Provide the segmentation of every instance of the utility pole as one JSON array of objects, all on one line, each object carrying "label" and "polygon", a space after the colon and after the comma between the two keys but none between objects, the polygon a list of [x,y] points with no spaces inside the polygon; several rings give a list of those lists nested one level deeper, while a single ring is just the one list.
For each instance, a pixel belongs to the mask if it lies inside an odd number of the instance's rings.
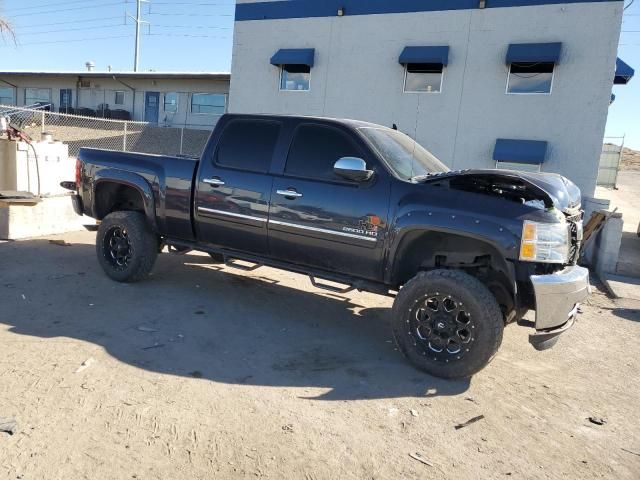
[{"label": "utility pole", "polygon": [[136,0],[137,6],[136,13],[136,17],[128,15],[136,24],[135,45],[134,68],[134,72],[138,71],[139,62],[140,40],[140,32],[141,24],[148,22],[142,20],[142,3],[149,0]]},{"label": "utility pole", "polygon": [[135,43],[136,41],[135,49],[134,68],[134,72],[138,72],[139,60],[140,36],[141,7],[142,0],[137,0],[136,26]]}]

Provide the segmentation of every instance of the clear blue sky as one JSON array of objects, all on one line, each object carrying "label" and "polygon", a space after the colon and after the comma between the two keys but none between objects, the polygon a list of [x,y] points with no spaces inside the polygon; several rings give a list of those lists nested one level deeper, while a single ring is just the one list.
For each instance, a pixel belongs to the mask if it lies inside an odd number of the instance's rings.
[{"label": "clear blue sky", "polygon": [[[48,70],[82,70],[87,60],[95,61],[97,70],[105,70],[109,64],[115,70],[132,70],[135,25],[127,15],[135,15],[135,0],[0,0],[0,15],[9,19],[15,30],[20,47],[16,48],[8,42],[0,45],[1,69]],[[153,0],[143,5],[143,19],[151,23],[142,29],[140,70],[197,71],[229,71],[231,59],[234,9],[234,0]],[[610,107],[607,136],[626,136],[626,144],[640,151],[640,0],[636,0],[625,13],[618,55],[637,70],[636,77],[627,85],[613,88],[618,100]]]},{"label": "clear blue sky", "polygon": [[[1,69],[83,70],[86,61],[94,61],[98,70],[106,70],[109,64],[116,70],[133,70],[135,22],[126,15],[136,16],[136,0],[0,0],[0,15],[9,20],[16,33],[19,48],[6,41],[0,48]],[[143,19],[150,24],[142,26],[140,70],[197,71],[230,71],[235,0],[152,0],[143,4]]]},{"label": "clear blue sky", "polygon": [[[640,151],[640,0],[636,0],[625,11],[618,53],[619,57],[635,69],[636,75],[628,85],[615,86],[613,92],[616,96],[616,100],[610,107],[606,135],[611,136],[617,136],[626,135],[625,144],[630,147]],[[631,0],[625,0],[625,5],[629,5]]]}]

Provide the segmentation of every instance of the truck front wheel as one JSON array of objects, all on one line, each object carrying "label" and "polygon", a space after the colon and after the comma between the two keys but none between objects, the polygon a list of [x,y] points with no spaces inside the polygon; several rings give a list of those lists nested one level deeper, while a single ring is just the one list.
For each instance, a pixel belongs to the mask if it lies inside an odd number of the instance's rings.
[{"label": "truck front wheel", "polygon": [[495,355],[502,341],[504,325],[502,313],[494,296],[479,280],[464,272],[456,270],[434,270],[419,273],[401,288],[394,303],[392,324],[394,337],[399,350],[419,369],[437,377],[453,379],[470,377],[486,366]]},{"label": "truck front wheel", "polygon": [[158,238],[153,232],[146,221],[145,217],[142,213],[130,211],[118,211],[107,215],[101,223],[97,233],[96,242],[97,257],[101,266],[107,275],[115,281],[128,283],[143,280],[150,274],[158,254]]}]

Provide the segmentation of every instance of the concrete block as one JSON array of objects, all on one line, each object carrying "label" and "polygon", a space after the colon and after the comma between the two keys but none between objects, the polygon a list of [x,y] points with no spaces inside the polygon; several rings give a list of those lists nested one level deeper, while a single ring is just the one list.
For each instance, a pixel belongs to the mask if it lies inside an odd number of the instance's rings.
[{"label": "concrete block", "polygon": [[596,273],[600,279],[604,279],[607,274],[615,273],[617,265],[622,238],[623,224],[623,218],[621,213],[616,212],[610,215],[604,226],[596,238],[593,256],[593,261]]},{"label": "concrete block", "polygon": [[90,224],[96,224],[94,220],[87,217],[80,217],[73,210],[70,196],[59,196],[57,197],[43,198],[41,202],[33,206],[14,204],[0,201],[0,239],[20,239],[83,230],[83,225]]},{"label": "concrete block", "polygon": [[610,207],[611,201],[607,199],[588,197],[584,197],[582,203],[582,207],[585,213],[584,216],[585,222],[589,220],[592,214],[597,211],[602,210],[608,211]]},{"label": "concrete block", "polygon": [[614,275],[606,275],[602,280],[604,281],[605,285],[613,296],[617,298],[629,299],[633,300],[640,301],[640,279],[636,278]]}]

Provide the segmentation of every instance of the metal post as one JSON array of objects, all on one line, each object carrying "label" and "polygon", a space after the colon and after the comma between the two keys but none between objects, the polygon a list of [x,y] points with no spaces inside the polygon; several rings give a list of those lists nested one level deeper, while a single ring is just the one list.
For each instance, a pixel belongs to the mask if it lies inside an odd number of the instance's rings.
[{"label": "metal post", "polygon": [[621,141],[620,150],[618,156],[618,160],[617,167],[615,173],[614,183],[613,188],[616,189],[618,188],[617,183],[621,166],[621,163],[623,159],[624,155],[624,150],[625,140],[626,134],[622,137]]},{"label": "metal post", "polygon": [[134,72],[138,72],[139,59],[140,37],[140,27],[141,5],[141,0],[137,0],[136,26],[135,43],[135,49],[134,68]]},{"label": "metal post", "polygon": [[140,39],[140,27],[142,23],[149,23],[141,19],[142,13],[142,3],[150,0],[136,0],[137,5],[136,16],[135,18],[129,15],[136,23],[135,46],[134,68],[134,72],[138,72],[139,61]]},{"label": "metal post", "polygon": [[179,154],[183,155],[183,149],[184,131],[184,127],[181,127],[180,142],[180,147]]},{"label": "metal post", "polygon": [[41,133],[44,133],[45,131],[45,111],[46,110],[42,109],[41,114]]},{"label": "metal post", "polygon": [[123,141],[123,151],[126,151],[127,149],[127,123],[125,120],[124,124]]}]

